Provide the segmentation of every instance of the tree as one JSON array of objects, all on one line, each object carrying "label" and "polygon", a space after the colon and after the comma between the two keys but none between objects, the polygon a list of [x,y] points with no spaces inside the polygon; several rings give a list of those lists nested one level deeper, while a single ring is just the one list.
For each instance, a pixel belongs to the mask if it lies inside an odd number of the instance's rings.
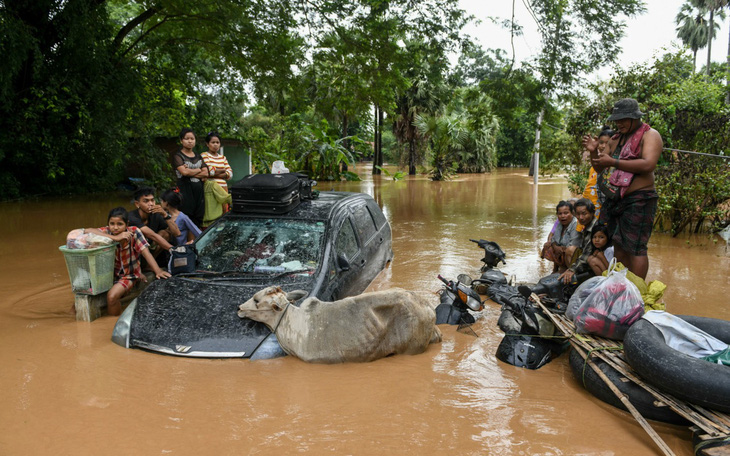
[{"label": "tree", "polygon": [[468,137],[468,133],[462,120],[456,114],[436,115],[420,114],[415,117],[414,122],[420,133],[427,137],[432,162],[431,179],[437,181],[448,179],[455,169],[454,156],[455,152],[462,149]]},{"label": "tree", "polygon": [[406,52],[410,57],[410,65],[403,70],[403,75],[409,83],[408,87],[398,92],[396,100],[396,112],[393,122],[393,132],[399,142],[407,147],[407,163],[410,176],[416,174],[416,167],[423,158],[423,152],[420,147],[422,140],[419,131],[416,127],[415,120],[417,116],[437,113],[448,102],[449,88],[445,81],[448,62],[441,48],[434,49],[422,41],[408,41],[406,45]]},{"label": "tree", "polygon": [[676,23],[678,27],[676,29],[678,38],[688,47],[693,51],[693,70],[696,70],[696,55],[698,50],[707,46],[708,42],[708,35],[709,27],[705,18],[707,11],[703,6],[699,6],[694,2],[683,4],[679,12],[676,17]]},{"label": "tree", "polygon": [[[552,95],[560,95],[571,91],[581,75],[587,74],[612,61],[618,53],[619,48],[618,43],[624,33],[625,23],[620,17],[631,17],[645,11],[642,0],[535,0],[530,3],[526,3],[541,33],[542,47],[539,55],[533,64],[534,70],[540,74],[544,104],[547,105]],[[541,110],[539,114],[536,128],[535,157],[538,157],[539,145],[539,138],[545,111]],[[606,14],[607,10],[616,14]]]},{"label": "tree", "polygon": [[[200,94],[225,88],[241,94],[242,80],[279,74],[289,70],[297,40],[290,30],[296,24],[284,0],[268,2],[224,2],[205,0],[193,3],[175,0],[154,4],[130,1],[79,0],[75,1],[47,0],[40,2],[3,2],[0,6],[0,47],[8,63],[0,69],[0,127],[4,132],[0,145],[0,198],[36,193],[60,193],[109,189],[122,176],[126,165],[135,161],[132,154],[156,135],[170,136],[183,125],[191,123]],[[139,120],[154,119],[147,124]]]},{"label": "tree", "polygon": [[692,0],[695,6],[698,6],[709,11],[708,32],[707,49],[708,47],[706,73],[709,77],[711,64],[711,57],[712,41],[715,36],[716,32],[719,28],[719,24],[714,23],[715,13],[724,19],[725,15],[723,10],[721,9],[728,5],[728,0]]}]

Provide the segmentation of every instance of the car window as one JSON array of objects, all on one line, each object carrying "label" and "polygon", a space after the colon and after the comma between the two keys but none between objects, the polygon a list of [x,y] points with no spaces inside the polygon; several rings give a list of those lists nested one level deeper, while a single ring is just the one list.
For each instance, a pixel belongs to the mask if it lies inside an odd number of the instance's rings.
[{"label": "car window", "polygon": [[354,206],[353,211],[355,224],[359,237],[363,243],[367,242],[377,230],[374,220],[365,204]]},{"label": "car window", "polygon": [[379,228],[383,226],[386,222],[385,216],[380,208],[374,200],[368,200],[367,205],[369,211],[375,222],[376,227]]},{"label": "car window", "polygon": [[350,260],[356,256],[359,250],[355,233],[349,218],[347,218],[343,224],[337,236],[335,247],[338,254],[344,254],[347,259]]},{"label": "car window", "polygon": [[278,219],[238,218],[232,217],[221,221],[201,236],[196,243],[197,257],[197,269],[207,271],[239,271],[256,273],[296,271],[307,270],[313,272],[318,269],[321,259],[325,226],[325,222]]}]

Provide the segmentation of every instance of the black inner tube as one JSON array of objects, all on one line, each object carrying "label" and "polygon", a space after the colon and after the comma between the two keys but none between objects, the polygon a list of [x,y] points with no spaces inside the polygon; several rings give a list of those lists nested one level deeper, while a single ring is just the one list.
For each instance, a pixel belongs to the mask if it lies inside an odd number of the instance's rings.
[{"label": "black inner tube", "polygon": [[[627,361],[635,371],[649,383],[663,391],[685,401],[712,409],[730,413],[730,367],[716,364],[689,356],[671,348],[665,343],[663,333],[647,320],[641,319],[631,326],[624,339],[624,350]],[[730,322],[711,318],[688,316],[678,316],[682,319],[726,343],[730,343]]]},{"label": "black inner tube", "polygon": [[[625,377],[608,364],[593,355],[590,360],[598,367],[621,392],[627,396],[632,404],[645,418],[666,423],[678,425],[689,425],[688,421],[676,413],[666,405],[657,405],[655,398],[643,388],[631,381],[626,381]],[[593,395],[602,401],[608,404],[628,412],[627,408],[591,367],[585,364],[583,357],[575,350],[571,350],[569,358],[571,368],[576,379]]]}]

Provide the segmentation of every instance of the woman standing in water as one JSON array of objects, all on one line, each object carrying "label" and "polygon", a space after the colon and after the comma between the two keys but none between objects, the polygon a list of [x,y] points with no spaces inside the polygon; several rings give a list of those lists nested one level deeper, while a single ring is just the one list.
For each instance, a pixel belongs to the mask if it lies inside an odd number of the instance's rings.
[{"label": "woman standing in water", "polygon": [[209,176],[209,169],[200,154],[196,153],[193,149],[196,143],[195,133],[189,128],[183,128],[179,136],[182,148],[175,154],[173,161],[173,166],[175,170],[177,178],[177,185],[182,196],[182,205],[179,209],[186,215],[199,227],[202,225],[205,207],[204,206],[204,186],[203,179]]}]

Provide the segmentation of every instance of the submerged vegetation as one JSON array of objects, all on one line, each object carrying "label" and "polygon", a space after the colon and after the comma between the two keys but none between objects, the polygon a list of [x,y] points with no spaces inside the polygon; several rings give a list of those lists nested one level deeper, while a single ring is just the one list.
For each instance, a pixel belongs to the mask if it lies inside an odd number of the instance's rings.
[{"label": "submerged vegetation", "polygon": [[[529,4],[542,36],[538,53],[530,60],[519,63],[501,49],[483,49],[461,31],[472,20],[454,0],[313,0],[150,2],[127,0],[51,0],[44,2],[0,2],[0,47],[6,60],[0,70],[0,200],[39,194],[76,193],[111,189],[128,175],[141,176],[161,186],[173,182],[166,154],[155,147],[157,139],[175,137],[181,126],[190,126],[202,136],[211,129],[239,142],[250,152],[255,168],[264,173],[274,160],[284,160],[290,169],[305,171],[318,180],[357,179],[348,167],[359,159],[373,159],[373,173],[385,173],[395,180],[421,172],[438,181],[456,173],[486,173],[498,166],[530,166],[534,150],[539,147],[541,173],[568,173],[571,192],[580,192],[589,169],[582,159],[579,136],[601,128],[616,98],[635,97],[670,149],[704,152],[710,157],[667,150],[656,173],[661,200],[657,225],[676,234],[684,230],[719,229],[729,223],[730,175],[727,159],[715,157],[730,154],[730,64],[697,66],[697,51],[711,46],[728,3],[692,0],[677,15],[677,35],[688,49],[671,51],[651,62],[625,69],[614,61],[626,18],[644,13],[641,0],[532,0]],[[508,20],[504,26],[514,38],[521,34],[521,24]],[[604,75],[602,82],[590,85],[584,77],[595,70]],[[384,161],[401,169],[391,175],[382,167]]]}]

